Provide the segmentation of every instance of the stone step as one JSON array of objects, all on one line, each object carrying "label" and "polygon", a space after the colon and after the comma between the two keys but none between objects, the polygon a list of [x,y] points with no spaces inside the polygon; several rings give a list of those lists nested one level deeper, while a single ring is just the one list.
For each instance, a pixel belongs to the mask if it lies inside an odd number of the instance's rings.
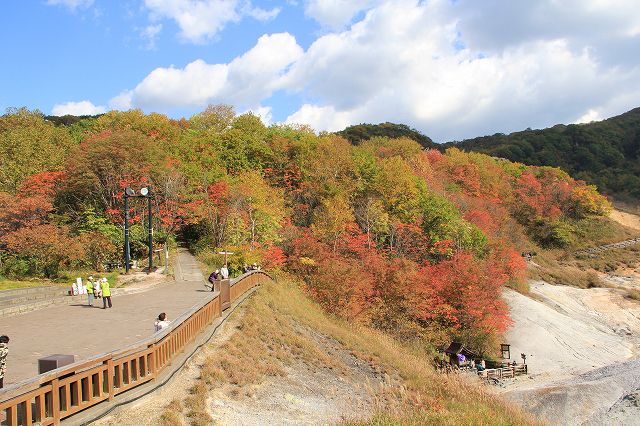
[{"label": "stone step", "polygon": [[41,300],[30,301],[21,304],[17,304],[10,306],[0,305],[0,318],[15,315],[40,309],[51,306],[60,305],[65,305],[77,303],[87,303],[87,295],[78,295],[76,296],[63,296]]},{"label": "stone step", "polygon": [[[86,294],[71,296],[66,292],[62,293],[58,292],[52,297],[41,299],[28,299],[20,303],[8,304],[4,301],[0,300],[0,318],[16,315],[41,309],[52,306],[78,304],[86,304],[88,301],[88,297]],[[111,291],[113,297],[126,294],[133,294],[146,291],[154,287],[128,287],[112,288]],[[102,306],[102,299],[94,299],[94,305]],[[57,289],[65,289],[58,286]]]},{"label": "stone step", "polygon": [[50,286],[47,285],[43,286],[31,287],[25,288],[21,288],[5,290],[0,291],[0,300],[17,296],[24,296],[33,294],[48,293],[48,294],[53,293],[66,293],[71,286]]},{"label": "stone step", "polygon": [[54,298],[64,297],[68,296],[68,290],[60,288],[55,291],[45,291],[23,294],[3,295],[5,294],[0,295],[0,307],[4,307],[8,306],[21,304]]}]

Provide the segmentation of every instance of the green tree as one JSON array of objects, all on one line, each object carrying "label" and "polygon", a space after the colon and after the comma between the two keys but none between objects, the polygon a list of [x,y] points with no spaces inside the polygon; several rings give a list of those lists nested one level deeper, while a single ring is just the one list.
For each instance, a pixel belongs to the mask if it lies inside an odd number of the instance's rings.
[{"label": "green tree", "polygon": [[45,120],[43,115],[38,111],[30,111],[25,108],[19,109],[9,109],[6,114],[0,116],[0,191],[15,193],[21,182],[27,177],[45,171],[62,170],[69,150],[75,145],[65,127],[57,127]]}]

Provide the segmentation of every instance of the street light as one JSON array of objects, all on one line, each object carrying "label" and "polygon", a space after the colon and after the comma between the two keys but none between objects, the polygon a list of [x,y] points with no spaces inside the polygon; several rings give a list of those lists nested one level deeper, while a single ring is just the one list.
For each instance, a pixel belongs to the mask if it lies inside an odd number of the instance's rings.
[{"label": "street light", "polygon": [[147,198],[148,202],[148,227],[149,231],[148,238],[148,254],[149,262],[148,273],[150,273],[152,269],[153,255],[153,238],[152,215],[152,205],[151,201],[153,197],[150,191],[150,188],[144,187],[140,189],[140,195],[135,195],[135,191],[127,186],[124,193],[125,205],[124,223],[125,227],[124,231],[125,243],[124,251],[125,257],[125,273],[128,273],[130,266],[129,226],[129,203],[128,199],[134,197],[134,198],[138,197]]}]

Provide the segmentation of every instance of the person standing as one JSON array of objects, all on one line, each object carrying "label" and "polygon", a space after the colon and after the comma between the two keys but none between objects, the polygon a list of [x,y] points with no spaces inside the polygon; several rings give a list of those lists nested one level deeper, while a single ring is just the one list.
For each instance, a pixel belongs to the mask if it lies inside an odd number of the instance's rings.
[{"label": "person standing", "polygon": [[154,324],[155,332],[157,332],[169,326],[169,321],[167,320],[167,316],[164,312],[158,315],[158,317]]},{"label": "person standing", "polygon": [[101,298],[101,281],[99,278],[96,280],[91,276],[88,278],[94,283],[93,288],[94,286],[94,296],[96,299]]},{"label": "person standing", "polygon": [[9,349],[8,350],[9,337],[3,334],[0,338],[0,389],[4,388],[3,387],[3,383],[6,367],[6,360],[8,355]]},{"label": "person standing", "polygon": [[220,269],[220,273],[222,277],[222,279],[228,279],[229,277],[229,271],[226,264]]},{"label": "person standing", "polygon": [[94,294],[94,283],[92,277],[89,277],[88,281],[87,279],[86,289],[88,297],[88,304],[89,306],[93,306]]},{"label": "person standing", "polygon": [[107,279],[103,277],[101,281],[101,287],[103,303],[103,309],[106,309],[107,304],[109,308],[112,308],[112,304],[111,297],[110,287],[109,283]]}]

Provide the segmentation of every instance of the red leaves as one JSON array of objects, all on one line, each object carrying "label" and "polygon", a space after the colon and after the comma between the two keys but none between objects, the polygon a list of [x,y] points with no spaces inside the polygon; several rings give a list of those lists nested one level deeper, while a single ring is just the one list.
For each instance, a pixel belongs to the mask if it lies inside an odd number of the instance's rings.
[{"label": "red leaves", "polygon": [[417,287],[426,298],[422,305],[426,318],[431,318],[446,327],[457,329],[464,327],[472,327],[483,333],[491,333],[497,331],[504,331],[509,322],[506,306],[500,296],[502,288],[513,272],[502,263],[497,263],[495,258],[480,259],[474,258],[472,254],[463,252],[458,252],[451,258],[437,264],[428,264],[423,267],[417,277],[418,281]]},{"label": "red leaves", "polygon": [[281,267],[285,264],[287,259],[282,249],[277,246],[270,246],[264,250],[263,254],[262,263],[264,268],[268,270],[276,269]]},{"label": "red leaves", "polygon": [[20,187],[19,192],[20,196],[25,197],[31,197],[40,196],[51,200],[54,196],[56,191],[56,185],[63,181],[66,177],[65,172],[42,172],[31,176],[26,179],[25,180]]},{"label": "red leaves", "polygon": [[229,188],[228,183],[222,180],[212,184],[207,187],[207,194],[210,200],[216,207],[221,208],[223,205],[225,200],[228,196],[229,192]]},{"label": "red leaves", "polygon": [[435,164],[443,159],[443,155],[440,151],[433,149],[431,149],[426,152],[427,157],[429,160],[431,164]]},{"label": "red leaves", "polygon": [[3,233],[15,231],[23,227],[32,227],[46,222],[48,214],[53,210],[53,202],[56,192],[57,186],[65,177],[64,172],[43,172],[31,176],[22,183],[20,190],[16,196],[12,196],[8,194],[0,194],[0,229]]},{"label": "red leaves", "polygon": [[[507,308],[501,298],[501,291],[506,282],[521,275],[525,266],[521,257],[512,249],[506,246],[495,246],[486,258],[480,259],[467,252],[456,252],[449,258],[438,263],[424,263],[419,269],[416,263],[402,258],[389,258],[374,248],[369,248],[366,237],[352,227],[337,246],[337,252],[333,251],[330,245],[320,242],[308,233],[292,241],[292,251],[289,261],[290,268],[305,278],[311,295],[330,311],[349,318],[354,318],[384,328],[389,328],[396,324],[395,332],[406,333],[419,325],[436,324],[444,329],[455,330],[472,328],[478,335],[504,330],[509,322]],[[453,241],[440,241],[432,250],[442,252],[449,252]]]}]

